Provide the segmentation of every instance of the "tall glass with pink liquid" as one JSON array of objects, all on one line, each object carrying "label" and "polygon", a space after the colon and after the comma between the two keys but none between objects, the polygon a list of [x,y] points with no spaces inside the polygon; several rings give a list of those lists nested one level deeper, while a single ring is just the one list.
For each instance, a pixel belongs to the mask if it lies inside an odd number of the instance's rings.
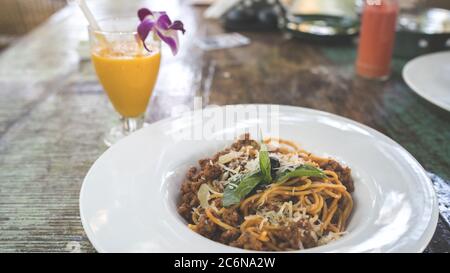
[{"label": "tall glass with pink liquid", "polygon": [[389,77],[391,70],[391,62],[395,39],[395,35],[399,6],[397,0],[365,0],[362,16],[361,31],[356,64],[356,71],[358,75],[366,78],[383,80]]}]

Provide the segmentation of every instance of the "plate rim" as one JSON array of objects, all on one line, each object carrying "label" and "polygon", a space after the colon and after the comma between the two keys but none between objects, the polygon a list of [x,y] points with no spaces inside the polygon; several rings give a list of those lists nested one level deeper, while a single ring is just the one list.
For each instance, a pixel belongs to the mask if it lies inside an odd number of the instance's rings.
[{"label": "plate rim", "polygon": [[403,79],[409,88],[415,93],[428,102],[446,111],[450,112],[450,105],[445,104],[437,100],[426,94],[423,90],[413,83],[413,81],[410,76],[408,76],[409,71],[413,68],[410,68],[417,62],[424,59],[432,57],[438,55],[450,55],[450,50],[445,51],[436,52],[428,54],[422,55],[421,55],[410,60],[406,63],[402,70],[402,75]]},{"label": "plate rim", "polygon": [[[221,108],[225,107],[256,106],[278,106],[280,110],[283,108],[287,110],[298,110],[320,115],[324,115],[342,120],[359,126],[373,134],[384,139],[400,148],[408,157],[420,167],[420,172],[423,177],[428,183],[424,184],[432,195],[432,211],[429,222],[422,235],[423,239],[418,241],[423,243],[417,246],[417,250],[412,252],[420,253],[424,251],[430,242],[434,234],[437,227],[439,216],[439,210],[436,193],[435,192],[431,181],[423,167],[413,155],[397,142],[388,136],[367,125],[361,123],[355,120],[332,113],[311,108],[297,106],[273,104],[261,104],[256,103],[252,104],[230,104],[219,106]],[[98,162],[110,152],[113,147],[136,134],[143,131],[147,128],[186,117],[192,116],[200,111],[208,111],[208,107],[200,110],[188,111],[178,116],[165,118],[155,122],[146,127],[139,130],[121,140],[103,152],[94,162],[89,169],[84,178],[80,189],[79,200],[79,204],[80,218],[84,232],[97,252],[102,253],[107,253],[109,252],[99,245],[88,226],[86,218],[84,217],[82,200],[85,193],[86,181],[89,176]],[[290,251],[282,253],[303,253],[296,251],[293,252]],[[267,253],[265,252],[255,252],[258,253]]]}]

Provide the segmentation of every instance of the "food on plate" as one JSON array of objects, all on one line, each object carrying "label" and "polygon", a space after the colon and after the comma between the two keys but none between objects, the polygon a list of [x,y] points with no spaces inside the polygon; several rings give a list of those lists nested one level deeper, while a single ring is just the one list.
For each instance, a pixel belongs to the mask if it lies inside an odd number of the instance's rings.
[{"label": "food on plate", "polygon": [[333,159],[318,157],[302,149],[294,142],[282,139],[268,138],[261,142],[251,139],[249,134],[245,134],[230,146],[212,157],[199,160],[199,167],[190,168],[181,187],[181,195],[178,206],[178,212],[188,223],[190,229],[212,240],[231,246],[250,250],[273,251],[281,251],[305,249],[323,245],[340,238],[345,232],[348,220],[353,208],[353,202],[351,194],[354,190],[354,185],[350,170]]}]

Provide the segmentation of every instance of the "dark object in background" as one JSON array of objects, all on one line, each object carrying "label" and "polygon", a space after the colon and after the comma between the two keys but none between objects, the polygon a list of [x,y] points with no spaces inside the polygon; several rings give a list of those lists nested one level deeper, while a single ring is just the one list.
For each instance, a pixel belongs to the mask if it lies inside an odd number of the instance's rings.
[{"label": "dark object in background", "polygon": [[411,58],[420,55],[443,50],[450,49],[450,11],[445,9],[431,8],[415,14],[404,13],[399,16],[398,25],[398,30],[396,36],[396,43],[394,51],[395,56],[406,58]]},{"label": "dark object in background", "polygon": [[268,31],[283,30],[291,34],[296,37],[311,41],[320,42],[334,42],[351,41],[353,37],[357,35],[359,30],[359,22],[356,17],[332,15],[330,14],[294,14],[291,12],[277,0],[248,0],[242,1],[227,12],[223,17],[223,21],[225,29],[231,31]]},{"label": "dark object in background", "polygon": [[290,15],[285,18],[284,28],[295,37],[301,38],[312,41],[321,42],[347,42],[352,40],[359,32],[359,20],[349,17],[329,15],[312,14],[310,15]]},{"label": "dark object in background", "polygon": [[322,43],[341,42],[350,42],[359,32],[360,26],[356,11],[355,0],[341,0],[337,1],[321,0],[303,0],[299,1],[286,2],[286,11],[283,21],[282,28],[294,36],[305,40]]},{"label": "dark object in background", "polygon": [[[248,0],[242,1],[227,12],[222,18],[225,29],[229,31],[270,31],[283,30],[300,39],[316,42],[349,42],[359,34],[360,22],[358,17],[324,14],[303,14],[301,10],[292,13],[277,0]],[[409,58],[428,53],[450,49],[450,26],[449,11],[445,9],[430,8],[417,14],[400,13],[399,20],[399,27],[396,36],[396,42],[394,50],[394,56]],[[359,6],[355,5],[355,13]]]},{"label": "dark object in background", "polygon": [[223,21],[225,29],[231,31],[273,31],[278,30],[278,21],[284,9],[278,1],[268,0],[261,0],[257,1],[247,0],[239,3],[227,12],[223,17]]}]

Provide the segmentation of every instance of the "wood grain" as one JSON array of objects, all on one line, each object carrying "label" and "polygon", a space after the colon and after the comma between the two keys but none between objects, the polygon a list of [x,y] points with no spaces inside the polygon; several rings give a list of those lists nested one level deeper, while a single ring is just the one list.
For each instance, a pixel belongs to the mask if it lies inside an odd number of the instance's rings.
[{"label": "wood grain", "polygon": [[[81,183],[88,169],[106,148],[101,141],[103,133],[116,123],[117,117],[96,79],[90,62],[80,57],[79,41],[85,44],[87,38],[81,15],[72,5],[55,14],[50,20],[0,55],[0,252],[91,252],[96,251],[89,242],[80,223],[78,200]],[[200,51],[194,44],[195,37],[224,32],[217,22],[205,21],[200,16],[202,10],[172,1],[163,4],[149,1],[140,1],[127,7],[132,10],[143,4],[154,4],[185,20],[188,31],[182,40],[182,50],[178,56],[172,57],[169,51],[165,51],[160,75],[147,117],[150,122],[170,116],[172,107],[178,104],[190,106],[194,96],[201,96],[207,104],[270,103],[308,107],[335,113],[366,124],[386,134],[404,146],[427,169],[445,178],[450,179],[450,113],[441,110],[415,95],[404,83],[400,73],[405,60],[395,60],[393,77],[385,82],[372,82],[355,77],[353,70],[355,55],[355,45],[327,46],[306,43],[286,38],[280,33],[243,33],[253,40],[248,47],[208,52]],[[450,232],[441,220],[427,252],[449,252]],[[98,13],[115,13],[124,10],[113,1],[95,1],[94,10]]]}]

